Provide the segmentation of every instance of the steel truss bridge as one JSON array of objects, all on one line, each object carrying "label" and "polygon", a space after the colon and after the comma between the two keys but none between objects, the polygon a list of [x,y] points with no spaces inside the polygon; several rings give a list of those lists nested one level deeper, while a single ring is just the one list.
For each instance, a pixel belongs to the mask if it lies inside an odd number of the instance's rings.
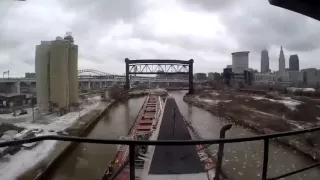
[{"label": "steel truss bridge", "polygon": [[125,59],[126,69],[126,83],[125,88],[128,89],[130,88],[130,75],[133,74],[170,74],[184,74],[188,75],[189,89],[189,94],[193,94],[194,90],[193,83],[193,65],[194,61],[195,60],[191,59],[187,61],[179,60],[173,60],[153,59],[149,59],[131,60],[127,58]]},{"label": "steel truss bridge", "polygon": [[[117,75],[104,72],[92,69],[82,69],[78,71],[79,82],[89,82],[87,81],[94,82],[126,82],[126,75]],[[148,70],[152,75],[151,71],[152,72],[157,72],[157,74],[189,74],[185,71],[187,71],[189,67],[185,65],[162,64],[156,68],[157,65],[152,65],[153,67],[149,65],[145,67],[137,65],[132,69],[136,69],[136,74],[149,74],[145,72]],[[174,78],[158,77],[136,76],[129,76],[129,80],[132,82],[157,82],[162,83],[169,82],[173,82],[188,83],[190,79],[186,78]],[[36,78],[13,77],[7,78],[0,78],[0,83],[10,83],[23,82],[28,84],[36,82]],[[89,73],[94,75],[87,75],[84,73]],[[140,70],[146,73],[139,73]],[[199,80],[194,83],[201,83]],[[160,67],[160,72],[157,71]],[[130,74],[135,74],[134,72]]]},{"label": "steel truss bridge", "polygon": [[78,75],[85,73],[91,73],[101,76],[111,76],[109,75],[113,76],[115,76],[109,73],[104,72],[92,69],[80,69],[82,70],[78,70]]}]

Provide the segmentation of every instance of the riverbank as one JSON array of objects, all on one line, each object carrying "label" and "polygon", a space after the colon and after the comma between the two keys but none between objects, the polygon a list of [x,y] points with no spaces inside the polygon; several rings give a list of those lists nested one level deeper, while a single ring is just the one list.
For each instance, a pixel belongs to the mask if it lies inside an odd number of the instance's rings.
[{"label": "riverbank", "polygon": [[[47,142],[40,142],[39,145],[51,142],[51,149],[45,154],[43,156],[42,160],[38,162],[38,163],[21,174],[17,179],[25,180],[26,179],[31,179],[44,178],[46,174],[43,174],[43,172],[48,172],[47,170],[52,168],[57,165],[57,163],[75,147],[77,143],[69,142],[64,142],[51,141]],[[115,103],[114,101],[110,102],[99,102],[99,105],[87,113],[79,114],[79,118],[68,127],[65,127],[64,131],[60,131],[56,134],[60,135],[77,136],[85,136],[99,119],[109,108],[109,107]]]},{"label": "riverbank", "polygon": [[[47,177],[47,173],[42,172],[49,172],[56,167],[60,160],[64,158],[74,150],[78,143],[68,142],[63,142],[49,141],[51,149],[47,151],[47,154],[43,154],[42,160],[32,167],[30,168],[17,178],[20,179],[39,179]],[[59,131],[55,134],[62,135],[75,136],[86,137],[101,118],[108,110],[112,106],[118,103],[118,101],[109,101],[107,102],[99,100],[99,105],[92,109],[88,112],[81,112],[76,116],[79,116],[76,121],[74,121],[70,126],[65,126],[64,130]],[[143,93],[135,93],[134,95],[130,95],[129,98],[134,98],[144,96],[147,94]],[[40,142],[39,145],[47,143],[48,142]],[[22,173],[19,173],[17,176]]]},{"label": "riverbank", "polygon": [[[197,95],[188,95],[184,96],[183,100],[187,103],[206,110],[226,121],[229,121],[242,126],[260,134],[264,134],[281,132],[285,131],[298,130],[302,128],[301,122],[297,121],[288,121],[284,117],[284,115],[280,116],[275,115],[257,110],[258,108],[253,109],[243,105],[244,103],[238,101],[237,103],[236,98],[226,96],[226,94],[222,95],[216,92],[212,92],[210,96],[205,97]],[[306,134],[286,137],[274,139],[290,147],[315,160],[318,160],[320,156],[319,148],[317,143],[313,141],[310,144],[310,139],[314,139],[319,134],[317,133],[310,134]],[[277,105],[284,108],[278,104],[273,104],[273,107],[269,110],[279,109]],[[251,100],[244,99],[244,102],[247,102]],[[220,96],[217,98],[211,97],[213,96]],[[265,104],[263,108],[268,107]],[[311,125],[308,121],[307,125]]]}]

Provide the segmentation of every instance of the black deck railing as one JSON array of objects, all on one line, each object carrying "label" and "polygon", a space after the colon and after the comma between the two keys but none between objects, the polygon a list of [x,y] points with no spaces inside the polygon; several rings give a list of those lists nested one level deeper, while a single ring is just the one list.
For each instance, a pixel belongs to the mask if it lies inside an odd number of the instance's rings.
[{"label": "black deck railing", "polygon": [[[277,138],[287,136],[295,135],[312,132],[320,130],[320,126],[315,128],[305,129],[304,130],[276,133],[249,137],[237,138],[230,138],[226,139],[222,138],[218,139],[212,139],[190,140],[127,140],[105,139],[95,139],[78,137],[66,136],[57,136],[53,135],[43,136],[18,140],[9,141],[0,143],[0,147],[20,145],[22,144],[35,142],[47,140],[68,141],[83,143],[109,144],[118,144],[129,145],[130,153],[129,151],[130,174],[130,179],[135,179],[134,165],[135,155],[135,145],[153,145],[163,146],[196,145],[201,144],[205,145],[214,144],[219,144],[218,161],[217,166],[221,165],[223,153],[222,152],[224,147],[220,148],[226,143],[237,143],[242,142],[264,140],[264,152],[263,161],[262,176],[261,180],[274,180],[282,178],[316,167],[320,165],[320,161],[307,167],[297,170],[281,175],[275,177],[267,178],[267,173],[269,150],[269,140],[273,138]],[[221,132],[229,129],[227,127],[223,127]],[[217,176],[213,179],[220,179]],[[217,175],[221,172],[216,172]],[[232,126],[226,125],[231,127]],[[220,169],[217,170],[220,171]]]}]

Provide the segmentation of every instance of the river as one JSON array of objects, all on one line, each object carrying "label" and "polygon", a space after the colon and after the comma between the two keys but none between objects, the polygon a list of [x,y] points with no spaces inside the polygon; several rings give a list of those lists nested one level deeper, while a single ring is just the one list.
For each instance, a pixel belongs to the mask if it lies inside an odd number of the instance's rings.
[{"label": "river", "polygon": [[[116,146],[112,145],[107,145],[89,144],[81,143],[76,149],[62,164],[54,174],[53,178],[58,180],[73,179],[85,180],[90,179],[97,179],[101,178],[107,165],[112,159],[115,154]],[[225,146],[223,166],[224,170],[231,179],[243,179],[250,180],[261,179],[263,144],[262,140],[255,142],[251,142],[228,144]],[[117,138],[126,135],[140,108],[145,98],[134,98],[111,107],[109,111],[103,119],[99,121],[97,125],[88,136],[91,138]],[[183,96],[187,91],[173,91],[169,94],[175,98],[181,112],[185,118],[189,119],[205,138],[218,138],[220,128],[229,122],[222,121],[217,117],[206,111],[186,104],[183,100]],[[282,146],[277,143],[270,143],[268,177],[277,175],[307,166],[313,163],[311,160],[287,147]],[[320,175],[319,169],[313,169],[285,178],[288,180],[314,180],[319,179]],[[226,136],[231,137],[252,136],[256,134],[245,128],[237,126],[233,126]],[[217,146],[211,146],[212,150],[216,152]]]},{"label": "river", "polygon": [[[53,173],[52,179],[59,180],[95,180],[101,179],[104,172],[109,163],[113,158],[115,154],[116,150],[116,146],[114,145],[90,144],[86,143],[80,143],[67,159],[65,159],[63,163],[61,163],[58,169]],[[89,134],[88,137],[93,138],[102,138],[117,139],[121,136],[125,136],[127,134],[132,123],[135,119],[142,105],[145,98],[141,97],[142,98],[135,98],[124,102],[118,103],[110,107],[108,112],[97,124]]]}]

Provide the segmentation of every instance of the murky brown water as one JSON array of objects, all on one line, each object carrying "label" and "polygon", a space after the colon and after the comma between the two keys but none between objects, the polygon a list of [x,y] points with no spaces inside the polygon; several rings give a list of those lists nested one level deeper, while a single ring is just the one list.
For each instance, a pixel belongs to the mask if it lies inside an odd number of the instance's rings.
[{"label": "murky brown water", "polygon": [[[81,143],[61,165],[52,177],[52,179],[59,180],[89,180],[101,179],[104,172],[109,163],[113,158],[115,154],[116,150],[116,145],[107,145],[95,144]],[[108,138],[117,139],[121,136],[125,136],[130,128],[132,123],[136,117],[144,101],[144,97],[140,97],[142,98],[137,98],[128,100],[128,101],[119,103],[111,107],[106,115],[103,119],[99,121],[95,127],[88,136],[91,138]]]},{"label": "murky brown water", "polygon": [[[104,172],[105,168],[113,157],[117,146],[111,145],[83,144],[79,145],[76,149],[55,173],[53,179],[61,180],[68,179],[77,179],[81,180],[94,179],[99,179]],[[229,144],[225,145],[225,152],[223,168],[232,179],[241,179],[250,180],[261,179],[263,142],[252,142]],[[89,137],[94,138],[117,138],[126,135],[140,108],[143,102],[144,98],[138,98],[124,102],[112,107],[109,112],[97,125],[90,134]],[[191,120],[194,125],[205,138],[218,138],[220,129],[224,125],[229,123],[221,120],[207,111],[186,104],[183,100],[183,96],[187,91],[176,91],[170,93],[176,100],[181,112],[186,118]],[[313,163],[310,159],[276,143],[271,143],[270,146],[269,168],[268,173],[269,177],[287,172],[304,167]],[[284,179],[293,180],[317,180],[320,176],[320,169],[312,169]],[[237,126],[233,126],[231,130],[227,132],[227,137],[252,136],[256,134],[244,128]],[[211,148],[216,151],[216,145]]]}]

